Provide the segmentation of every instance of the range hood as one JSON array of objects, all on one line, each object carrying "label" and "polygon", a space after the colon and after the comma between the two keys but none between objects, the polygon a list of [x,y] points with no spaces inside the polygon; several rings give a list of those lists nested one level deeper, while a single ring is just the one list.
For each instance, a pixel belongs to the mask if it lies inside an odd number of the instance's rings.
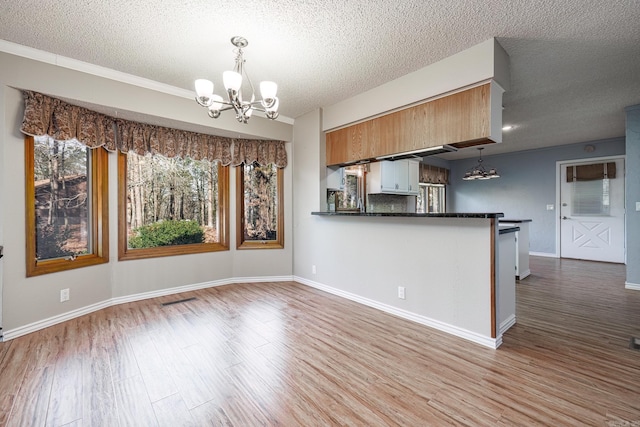
[{"label": "range hood", "polygon": [[415,158],[422,158],[422,157],[458,151],[456,147],[449,145],[440,145],[442,146],[437,146],[399,153],[381,156],[376,158],[376,160],[388,160],[392,161],[397,160]]}]

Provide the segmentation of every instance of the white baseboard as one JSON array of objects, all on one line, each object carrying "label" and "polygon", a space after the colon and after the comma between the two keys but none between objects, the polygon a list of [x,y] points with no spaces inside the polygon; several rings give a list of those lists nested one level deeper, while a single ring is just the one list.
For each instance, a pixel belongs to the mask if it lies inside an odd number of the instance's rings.
[{"label": "white baseboard", "polygon": [[474,332],[414,313],[354,294],[297,276],[293,276],[294,281],[362,304],[397,316],[453,335],[493,349],[498,348],[502,342],[501,336],[495,339],[478,334]]},{"label": "white baseboard", "polygon": [[503,322],[499,325],[499,334],[497,335],[501,336],[510,328],[514,325],[516,324],[516,318],[515,314],[513,314]]},{"label": "white baseboard", "polygon": [[4,331],[2,341],[7,341],[57,324],[109,307],[113,305],[110,299],[102,302],[97,303],[74,310],[29,324],[13,329]]},{"label": "white baseboard", "polygon": [[530,269],[528,269],[521,274],[522,275],[516,276],[517,281],[518,280],[522,280],[528,277],[531,273]]},{"label": "white baseboard", "polygon": [[257,277],[238,277],[231,279],[231,283],[252,283],[271,282],[294,281],[294,276],[290,275],[288,276],[273,276],[261,277],[255,276]]},{"label": "white baseboard", "polygon": [[559,258],[558,254],[554,253],[538,252],[529,252],[530,257],[531,256],[548,257],[555,258]]},{"label": "white baseboard", "polygon": [[640,284],[638,284],[630,282],[625,281],[625,289],[636,290],[640,291]]},{"label": "white baseboard", "polygon": [[168,288],[160,290],[141,293],[125,296],[117,297],[74,310],[13,329],[5,331],[0,341],[7,341],[63,322],[109,307],[121,304],[165,296],[202,289],[238,283],[252,283],[278,281],[292,281],[294,276],[270,276],[266,277],[246,277],[225,279],[214,281]]},{"label": "white baseboard", "polygon": [[148,299],[186,292],[213,287],[226,285],[234,283],[231,279],[223,279],[225,280],[220,280],[176,287],[130,295],[119,297],[115,297],[109,300],[111,306]]}]

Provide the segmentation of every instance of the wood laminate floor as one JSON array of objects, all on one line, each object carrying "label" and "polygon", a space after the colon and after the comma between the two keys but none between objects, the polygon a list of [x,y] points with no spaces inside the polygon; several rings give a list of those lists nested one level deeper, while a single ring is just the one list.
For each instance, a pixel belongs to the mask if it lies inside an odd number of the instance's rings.
[{"label": "wood laminate floor", "polygon": [[[0,344],[0,425],[12,426],[334,426],[429,426],[452,425],[489,426],[640,426],[640,352],[629,348],[631,336],[640,336],[640,291],[624,290],[624,265],[531,257],[532,276],[517,284],[517,324],[504,335],[504,344],[496,351],[295,283],[287,282],[231,285],[116,306]],[[192,297],[197,300],[166,306],[159,303]]]}]

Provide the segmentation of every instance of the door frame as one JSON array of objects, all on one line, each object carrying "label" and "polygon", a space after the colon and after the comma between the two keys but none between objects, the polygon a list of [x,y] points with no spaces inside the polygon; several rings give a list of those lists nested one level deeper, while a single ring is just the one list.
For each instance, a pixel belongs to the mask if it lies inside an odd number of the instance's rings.
[{"label": "door frame", "polygon": [[[584,163],[603,161],[608,161],[622,159],[624,163],[624,170],[625,174],[621,177],[625,181],[627,161],[626,160],[626,155],[611,155],[613,156],[594,157],[565,160],[556,161],[556,191],[555,214],[555,226],[556,234],[555,251],[554,258],[561,258],[561,228],[560,210],[561,198],[561,168],[567,164]],[[627,257],[627,253],[626,249],[627,245],[626,238],[626,221],[625,219],[624,240],[624,263],[626,266]],[[625,217],[626,215],[626,181],[623,186],[625,188],[623,201],[625,209]]]}]

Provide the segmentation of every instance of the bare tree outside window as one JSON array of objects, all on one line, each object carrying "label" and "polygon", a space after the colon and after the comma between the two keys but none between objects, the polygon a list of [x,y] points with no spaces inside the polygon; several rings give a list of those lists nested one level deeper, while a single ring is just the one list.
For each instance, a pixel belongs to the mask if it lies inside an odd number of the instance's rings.
[{"label": "bare tree outside window", "polygon": [[[122,238],[126,243],[126,249],[121,242],[121,259],[127,259],[126,253],[131,250],[131,258],[171,255],[226,249],[226,232],[221,232],[221,223],[224,227],[226,203],[221,195],[221,181],[227,182],[228,169],[222,167],[216,162],[186,158],[169,158],[159,155],[149,155],[143,156],[130,152],[121,156],[121,167],[127,175],[119,177],[125,187],[120,198],[126,208],[121,210],[121,219],[126,225]],[[163,252],[162,248],[184,246],[197,246],[201,248],[177,249]],[[220,179],[220,170],[224,170],[224,178]],[[135,257],[132,253],[141,249]]]},{"label": "bare tree outside window", "polygon": [[283,232],[282,197],[282,187],[283,175],[282,170],[271,164],[265,165],[251,164],[238,167],[237,183],[238,207],[238,240],[237,244],[238,248],[282,248],[284,244]]},{"label": "bare tree outside window", "polygon": [[108,262],[108,153],[102,148],[91,149],[76,140],[57,141],[47,136],[39,137],[26,136],[25,141],[25,168],[26,252],[26,273],[28,277],[90,266]]},{"label": "bare tree outside window", "polygon": [[89,230],[90,224],[90,205],[87,178],[90,173],[90,150],[84,145],[76,141],[57,141],[45,136],[34,140],[34,175],[36,236],[36,259],[45,260],[66,257],[73,257],[90,252],[91,243]]}]

